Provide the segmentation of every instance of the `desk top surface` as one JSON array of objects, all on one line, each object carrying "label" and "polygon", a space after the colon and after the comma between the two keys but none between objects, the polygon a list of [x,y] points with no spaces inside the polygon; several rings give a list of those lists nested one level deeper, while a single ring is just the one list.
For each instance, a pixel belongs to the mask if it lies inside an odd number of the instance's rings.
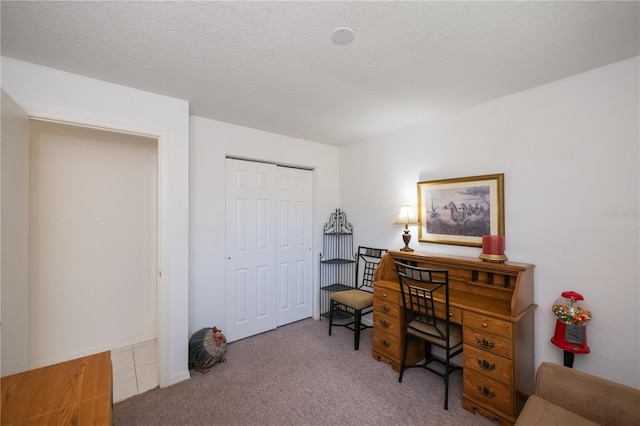
[{"label": "desk top surface", "polygon": [[106,424],[101,420],[105,415],[105,406],[109,411],[108,423],[110,423],[111,391],[112,375],[110,351],[100,353],[3,377],[0,382],[1,392],[1,402],[0,413],[2,425],[8,425],[29,423],[52,424],[62,424],[73,419],[80,420],[85,424]]},{"label": "desk top surface", "polygon": [[[484,262],[480,259],[458,256],[452,256],[415,252],[407,252],[391,250],[383,257],[374,274],[374,285],[383,285],[393,289],[399,289],[397,273],[395,269],[395,261],[407,262],[434,269],[445,269],[449,271],[450,293],[450,306],[482,313],[488,313],[509,320],[514,320],[534,308],[533,299],[533,273],[534,265],[523,263],[502,263]],[[440,301],[445,301],[443,296]]]}]

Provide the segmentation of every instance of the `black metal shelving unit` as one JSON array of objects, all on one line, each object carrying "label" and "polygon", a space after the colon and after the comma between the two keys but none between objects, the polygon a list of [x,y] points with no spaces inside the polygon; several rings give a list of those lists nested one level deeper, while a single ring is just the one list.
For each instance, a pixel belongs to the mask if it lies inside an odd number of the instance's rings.
[{"label": "black metal shelving unit", "polygon": [[[330,216],[329,221],[324,225],[323,240],[323,250],[320,256],[320,311],[321,317],[329,318],[330,302],[330,294],[340,291],[355,289],[355,267],[356,259],[353,247],[353,227],[347,220],[346,214],[337,208]],[[334,318],[344,318],[352,316],[352,313],[346,311],[334,312]]]}]

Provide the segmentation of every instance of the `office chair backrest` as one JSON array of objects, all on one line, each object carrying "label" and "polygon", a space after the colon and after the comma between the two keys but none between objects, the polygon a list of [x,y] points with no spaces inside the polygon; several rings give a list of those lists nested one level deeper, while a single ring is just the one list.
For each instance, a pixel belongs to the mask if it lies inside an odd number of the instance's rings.
[{"label": "office chair backrest", "polygon": [[413,320],[428,326],[419,328],[421,332],[443,340],[448,341],[449,329],[449,320],[447,316],[441,320],[437,320],[435,308],[435,298],[439,298],[445,305],[445,312],[449,312],[449,297],[448,270],[435,270],[411,266],[400,262],[395,262],[399,280],[404,308],[408,315],[414,316]]},{"label": "office chair backrest", "polygon": [[373,292],[373,276],[376,268],[382,257],[387,251],[387,249],[381,249],[359,246],[357,254],[356,277],[357,288],[364,291]]}]

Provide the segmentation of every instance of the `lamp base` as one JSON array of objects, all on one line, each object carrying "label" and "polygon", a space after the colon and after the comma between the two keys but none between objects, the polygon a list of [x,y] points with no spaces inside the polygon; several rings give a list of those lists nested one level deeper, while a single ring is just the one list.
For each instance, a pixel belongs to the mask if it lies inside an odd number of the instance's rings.
[{"label": "lamp base", "polygon": [[508,260],[507,256],[503,254],[503,255],[486,254],[482,253],[479,257],[484,261],[486,262],[503,263]]},{"label": "lamp base", "polygon": [[405,246],[399,250],[402,251],[411,252],[415,250],[411,248],[408,245],[411,239],[410,231],[409,230],[407,225],[402,236]]}]

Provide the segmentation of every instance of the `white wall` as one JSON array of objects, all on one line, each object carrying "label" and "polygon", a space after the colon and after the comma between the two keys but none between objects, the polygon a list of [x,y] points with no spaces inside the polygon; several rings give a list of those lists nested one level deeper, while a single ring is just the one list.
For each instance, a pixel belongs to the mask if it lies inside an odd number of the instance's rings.
[{"label": "white wall", "polygon": [[162,271],[159,286],[159,300],[161,316],[159,326],[160,380],[162,387],[188,378],[188,290],[189,164],[189,127],[188,102],[142,91],[2,57],[2,87],[28,114],[118,129],[127,129],[159,138],[160,187],[159,200],[160,253],[159,264]]},{"label": "white wall", "polygon": [[[157,195],[158,159],[156,138],[34,120],[30,125],[29,192],[30,219],[29,232],[29,367],[34,368],[156,339],[158,331]],[[112,315],[115,307],[118,315]]]},{"label": "white wall", "polygon": [[[216,326],[224,331],[226,327],[225,303],[225,156],[271,162],[314,169],[315,193],[313,218],[314,240],[313,258],[318,259],[321,248],[321,235],[324,223],[339,205],[339,148],[197,117],[191,117],[190,174],[190,259],[189,328],[192,333],[204,327]],[[318,279],[317,262],[313,262],[316,268],[313,272],[314,317],[318,318]]]},{"label": "white wall", "polygon": [[1,220],[0,231],[1,237],[1,292],[2,354],[0,375],[14,374],[28,369],[29,342],[28,337],[29,321],[28,303],[29,299],[28,278],[28,217],[29,173],[29,121],[26,113],[1,89],[2,100],[1,109],[1,141],[0,152],[1,156],[0,171],[1,180],[0,191]]},{"label": "white wall", "polygon": [[[535,360],[563,363],[562,350],[549,343],[556,323],[550,307],[563,290],[574,290],[582,294],[593,313],[593,319],[586,328],[591,354],[576,355],[573,367],[640,388],[639,159],[639,92],[639,61],[636,57],[493,101],[451,116],[345,147],[341,151],[341,203],[356,228],[355,242],[393,248],[402,248],[401,228],[392,225],[401,204],[417,202],[417,181],[498,173],[505,173],[505,205],[506,253],[511,260],[535,264],[535,301],[537,305],[535,325]],[[480,248],[418,243],[417,227],[413,227],[411,246],[416,250],[478,257]]]}]

